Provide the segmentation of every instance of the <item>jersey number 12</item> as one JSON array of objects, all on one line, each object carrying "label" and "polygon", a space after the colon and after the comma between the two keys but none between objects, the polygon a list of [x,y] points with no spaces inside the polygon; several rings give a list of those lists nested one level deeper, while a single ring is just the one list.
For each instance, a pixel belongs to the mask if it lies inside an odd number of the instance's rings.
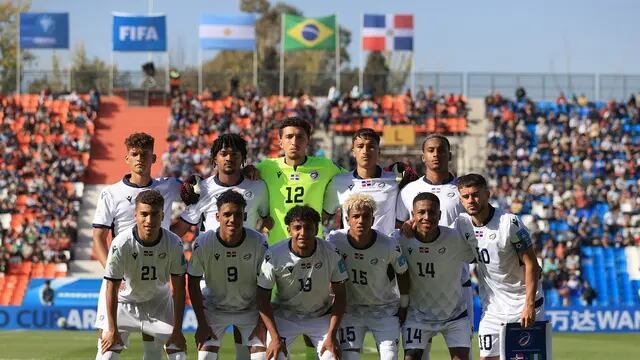
[{"label": "jersey number 12", "polygon": [[289,204],[294,203],[302,203],[303,201],[302,197],[304,196],[304,187],[298,186],[296,187],[286,187],[287,194],[287,198],[285,202],[285,203]]}]

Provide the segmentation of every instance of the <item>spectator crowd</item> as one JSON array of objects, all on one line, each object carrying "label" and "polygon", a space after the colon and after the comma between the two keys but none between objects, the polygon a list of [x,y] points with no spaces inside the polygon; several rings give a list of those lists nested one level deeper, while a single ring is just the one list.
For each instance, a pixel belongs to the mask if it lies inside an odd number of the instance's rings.
[{"label": "spectator crowd", "polygon": [[640,114],[640,104],[633,95],[627,102],[592,103],[583,95],[569,100],[562,94],[553,102],[532,102],[523,89],[518,89],[515,100],[507,99],[496,91],[485,99],[489,125],[486,170],[492,182],[491,191],[497,205],[521,216],[531,231],[543,269],[543,286],[545,290],[556,289],[563,304],[574,304],[582,297],[583,303],[591,303],[597,290],[587,283],[581,271],[581,247],[592,246],[617,248],[640,244]]},{"label": "spectator crowd", "polygon": [[71,258],[70,248],[76,240],[78,216],[83,189],[83,176],[88,163],[92,136],[99,105],[99,95],[93,91],[91,96],[83,98],[73,93],[66,96],[54,97],[46,88],[38,95],[19,95],[0,97],[0,196],[0,276],[9,271],[10,265],[28,261],[35,263],[53,263],[65,265]]}]

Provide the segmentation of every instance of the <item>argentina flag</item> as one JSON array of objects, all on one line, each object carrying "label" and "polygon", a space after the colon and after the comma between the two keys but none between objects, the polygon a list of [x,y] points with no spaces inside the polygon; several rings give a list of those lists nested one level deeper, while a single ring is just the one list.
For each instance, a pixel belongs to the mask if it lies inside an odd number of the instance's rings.
[{"label": "argentina flag", "polygon": [[200,49],[244,50],[254,51],[256,42],[255,39],[255,26],[256,20],[253,15],[211,15],[203,14],[201,18],[199,29]]}]

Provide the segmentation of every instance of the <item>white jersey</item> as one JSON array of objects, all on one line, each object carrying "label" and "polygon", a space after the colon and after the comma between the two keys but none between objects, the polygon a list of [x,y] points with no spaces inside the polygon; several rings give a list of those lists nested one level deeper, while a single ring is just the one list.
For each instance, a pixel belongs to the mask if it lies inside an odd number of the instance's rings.
[{"label": "white jersey", "polygon": [[435,194],[440,201],[440,209],[442,213],[439,225],[451,227],[458,215],[465,212],[460,200],[460,196],[457,186],[457,180],[453,175],[447,183],[438,185],[430,183],[424,175],[421,178],[406,185],[401,191],[397,199],[396,212],[396,218],[400,221],[405,221],[412,218],[413,200],[420,193],[427,192]]},{"label": "white jersey", "polygon": [[[372,196],[377,206],[374,216],[374,221],[373,228],[388,236],[395,229],[396,213],[396,204],[399,188],[394,172],[381,171],[380,177],[369,179],[364,179],[357,175],[355,170],[352,172],[335,175],[325,190],[324,203],[324,211],[330,214],[334,213],[337,208],[343,205],[348,197],[354,194],[364,194]],[[343,227],[348,229],[347,216],[345,209],[342,210]]]},{"label": "white jersey", "polygon": [[190,276],[200,277],[204,276],[206,283],[205,297],[204,302],[205,308],[220,312],[237,312],[247,310],[255,310],[256,289],[257,273],[263,260],[264,253],[268,246],[264,235],[251,229],[245,228],[245,232],[241,243],[232,247],[228,246],[222,242],[217,231],[210,230],[200,234],[193,243],[193,251],[188,267],[188,272]]},{"label": "white jersey", "polygon": [[467,310],[466,298],[462,296],[462,286],[460,282],[462,268],[461,263],[467,263],[473,260],[473,252],[458,230],[443,226],[439,226],[440,234],[433,242],[428,243],[422,242],[414,237],[409,239],[402,237],[399,231],[394,232],[394,238],[398,241],[407,260],[411,282],[409,313],[414,320],[428,322],[442,322],[455,319]]},{"label": "white jersey", "polygon": [[399,293],[395,276],[390,279],[387,268],[392,267],[396,274],[401,274],[407,271],[407,263],[396,241],[374,230],[374,240],[367,248],[363,249],[356,248],[347,236],[348,229],[341,230],[333,231],[328,235],[327,239],[337,250],[345,262],[350,279],[346,282],[347,296],[347,313],[363,317],[371,316],[380,317],[385,317],[393,315],[397,312],[399,305]]},{"label": "white jersey", "polygon": [[[457,226],[467,241],[476,252],[477,265],[476,270],[478,275],[480,295],[483,310],[494,314],[505,315],[520,314],[523,310],[526,294],[524,269],[518,256],[533,245],[532,244],[528,231],[516,215],[508,213],[500,209],[494,209],[494,214],[485,226],[478,227],[474,226],[469,215],[464,213],[459,219]],[[542,294],[539,282],[535,300],[542,298]]]},{"label": "white jersey", "polygon": [[317,318],[327,313],[332,305],[333,297],[330,293],[330,283],[338,283],[347,280],[348,276],[344,262],[333,246],[322,239],[316,238],[316,248],[312,255],[302,258],[293,253],[290,246],[291,239],[284,240],[271,247],[266,251],[257,282],[258,286],[264,289],[270,290],[276,287],[277,291],[274,302],[274,313],[279,316],[291,319],[306,319]]},{"label": "white jersey", "polygon": [[126,175],[121,181],[112,185],[108,186],[101,192],[96,211],[94,216],[93,223],[93,228],[108,228],[112,229],[113,237],[117,236],[122,231],[133,226],[135,222],[134,214],[135,210],[135,200],[139,193],[146,190],[158,190],[164,199],[164,215],[161,227],[168,229],[171,225],[172,203],[180,197],[181,181],[175,178],[169,177],[154,179],[149,185],[141,187],[130,182],[130,175]]},{"label": "white jersey", "polygon": [[166,296],[169,291],[168,283],[171,275],[184,275],[186,268],[186,263],[180,238],[175,234],[166,229],[162,229],[158,240],[152,245],[144,245],[137,235],[137,228],[135,226],[120,233],[112,242],[105,268],[104,279],[123,280],[123,285],[118,294],[118,301],[126,303],[139,303]]},{"label": "white jersey", "polygon": [[218,197],[227,190],[232,189],[243,195],[247,203],[245,210],[247,216],[244,222],[247,227],[257,230],[258,220],[269,215],[269,206],[267,189],[265,183],[261,180],[251,180],[244,178],[236,185],[227,186],[220,182],[217,176],[212,176],[200,182],[201,190],[199,201],[195,204],[189,205],[181,215],[181,219],[190,224],[197,225],[202,218],[205,231],[211,230],[215,230],[220,226],[215,216],[218,211],[216,203]]}]

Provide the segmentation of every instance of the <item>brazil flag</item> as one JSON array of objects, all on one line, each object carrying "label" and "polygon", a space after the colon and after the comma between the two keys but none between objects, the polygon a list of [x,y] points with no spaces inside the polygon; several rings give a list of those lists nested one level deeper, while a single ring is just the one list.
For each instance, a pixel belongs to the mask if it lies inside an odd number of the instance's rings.
[{"label": "brazil flag", "polygon": [[309,49],[313,49],[330,50],[335,49],[336,45],[335,36],[336,38],[336,20],[335,15],[318,18],[306,18],[284,14],[284,50],[287,51]]}]

